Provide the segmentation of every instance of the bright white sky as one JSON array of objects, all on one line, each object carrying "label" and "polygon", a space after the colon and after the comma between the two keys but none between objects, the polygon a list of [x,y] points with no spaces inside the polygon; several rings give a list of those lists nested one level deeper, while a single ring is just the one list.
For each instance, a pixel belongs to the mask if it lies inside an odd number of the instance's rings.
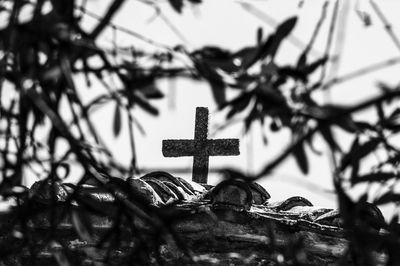
[{"label": "bright white sky", "polygon": [[[183,43],[193,49],[200,48],[205,45],[215,45],[234,50],[256,43],[256,29],[262,26],[265,37],[274,30],[274,25],[265,22],[244,8],[243,3],[250,4],[268,16],[267,20],[273,20],[279,23],[294,15],[298,15],[299,19],[291,38],[307,43],[321,14],[322,6],[325,1],[267,0],[238,1],[232,0],[203,0],[204,4],[193,6],[188,4],[181,15],[175,13],[166,1],[155,1],[161,8],[161,12],[181,33],[188,42],[184,43],[155,11],[152,7],[137,1],[127,1],[122,10],[112,21],[116,24],[132,30],[157,42],[172,46]],[[141,135],[139,131],[135,131],[139,167],[144,168],[167,169],[171,167],[191,168],[192,157],[164,158],[161,152],[161,143],[163,139],[192,139],[194,134],[195,107],[202,106],[209,107],[211,116],[210,131],[223,121],[224,115],[217,112],[207,83],[181,79],[172,81],[163,81],[159,83],[160,88],[167,94],[173,87],[176,92],[175,107],[169,107],[171,98],[167,97],[154,103],[160,110],[160,117],[153,117],[138,109],[133,113],[146,130],[146,135]],[[381,62],[387,59],[400,58],[400,51],[389,37],[381,21],[367,0],[350,0],[345,2],[348,6],[347,27],[341,28],[342,34],[338,34],[343,43],[342,57],[337,73],[340,76],[366,66]],[[331,207],[336,206],[334,194],[325,191],[332,190],[329,159],[325,145],[316,137],[316,147],[323,152],[323,156],[318,157],[309,152],[311,164],[308,177],[303,177],[293,159],[289,158],[279,169],[270,176],[258,181],[272,194],[272,199],[277,200],[297,195],[304,196],[316,205]],[[290,142],[288,131],[275,134],[268,133],[268,145],[264,147],[258,125],[253,128],[249,136],[243,136],[241,125],[235,125],[217,134],[212,138],[240,138],[241,155],[237,157],[210,157],[210,167],[233,166],[249,173],[257,172],[280,151]],[[394,65],[339,85],[328,96],[320,95],[321,99],[330,99],[333,103],[350,104],[371,97],[378,92],[375,85],[379,80],[391,85],[397,84],[400,65]],[[99,130],[118,160],[126,165],[130,159],[127,135],[127,126],[125,121],[122,134],[115,140],[112,136],[112,122],[114,106],[109,106],[93,115],[93,119],[99,126]],[[378,2],[387,19],[393,23],[393,31],[400,37],[398,10],[400,10],[400,1],[387,0]],[[281,47],[278,54],[278,63],[295,63],[301,50],[287,40]],[[334,1],[329,1],[328,13],[319,36],[316,42],[314,55],[321,55],[324,49]],[[154,49],[141,41],[123,33],[117,33],[117,44],[123,46],[135,46],[147,49]],[[90,0],[87,8],[100,16],[111,1]],[[362,10],[371,16],[372,26],[365,27],[355,10]],[[112,39],[112,32],[110,28],[104,35],[99,46],[109,46]],[[94,87],[88,90],[82,89],[82,96],[87,99],[98,93],[95,82]],[[342,146],[346,149],[350,139],[343,132],[337,131]],[[90,28],[94,21],[87,17],[83,24]],[[209,183],[218,182],[218,176],[210,176]],[[346,19],[345,12],[341,12],[341,22]],[[192,174],[180,174],[185,178],[190,179]],[[299,9],[299,2],[303,2],[303,6]],[[365,112],[364,117],[372,114]],[[82,81],[81,86],[86,86]]]}]

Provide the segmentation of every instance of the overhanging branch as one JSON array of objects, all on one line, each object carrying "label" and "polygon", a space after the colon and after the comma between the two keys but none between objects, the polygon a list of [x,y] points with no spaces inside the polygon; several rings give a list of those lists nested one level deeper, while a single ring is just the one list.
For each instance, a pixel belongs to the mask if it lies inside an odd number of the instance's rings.
[{"label": "overhanging branch", "polygon": [[295,149],[305,141],[311,137],[317,132],[323,128],[330,125],[339,119],[343,117],[362,110],[393,98],[400,96],[400,90],[396,90],[384,94],[361,103],[349,108],[341,110],[329,117],[325,120],[320,121],[317,125],[296,141],[290,145],[278,156],[271,162],[267,165],[257,174],[252,178],[255,180],[260,178],[268,174],[284,161]]},{"label": "overhanging branch", "polygon": [[122,5],[125,1],[126,0],[115,0],[110,6],[107,12],[99,23],[89,36],[93,39],[96,39],[101,32],[107,27],[110,22],[112,18]]}]

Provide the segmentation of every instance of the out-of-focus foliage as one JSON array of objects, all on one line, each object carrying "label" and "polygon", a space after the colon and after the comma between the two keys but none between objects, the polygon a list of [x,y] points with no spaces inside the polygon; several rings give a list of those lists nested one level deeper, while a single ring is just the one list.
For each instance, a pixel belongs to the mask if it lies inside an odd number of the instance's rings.
[{"label": "out-of-focus foliage", "polygon": [[[79,189],[85,183],[103,185],[119,199],[117,221],[127,224],[136,215],[141,215],[158,230],[170,230],[159,209],[150,208],[134,197],[128,200],[119,196],[118,192],[127,190],[121,180],[111,176],[126,177],[136,172],[136,157],[133,125],[137,122],[132,115],[136,107],[156,116],[159,112],[153,101],[164,96],[157,87],[157,79],[183,77],[206,80],[209,84],[219,109],[226,110],[227,125],[235,118],[242,116],[246,133],[254,123],[268,124],[271,132],[278,132],[284,128],[291,132],[292,143],[259,173],[251,177],[240,174],[240,178],[260,178],[268,174],[288,156],[294,156],[301,171],[307,173],[311,166],[307,154],[309,149],[314,150],[313,137],[319,133],[330,149],[337,164],[333,175],[346,228],[350,229],[352,244],[349,252],[358,265],[373,265],[371,247],[366,242],[378,243],[389,255],[388,265],[398,265],[400,260],[396,252],[399,248],[399,235],[398,216],[394,216],[391,223],[383,225],[384,235],[373,229],[374,217],[366,219],[362,206],[367,202],[378,204],[394,203],[398,206],[400,197],[391,184],[388,191],[372,199],[367,191],[357,202],[346,195],[346,187],[362,183],[397,184],[400,149],[392,143],[400,129],[400,108],[393,108],[400,89],[381,85],[382,93],[374,99],[348,106],[340,106],[323,104],[315,100],[314,93],[330,89],[335,82],[327,83],[324,76],[327,66],[332,60],[329,49],[332,38],[328,41],[326,53],[318,59],[311,60],[309,55],[324,19],[328,2],[324,5],[321,18],[308,45],[290,65],[281,65],[275,60],[283,42],[287,39],[301,18],[293,17],[281,22],[272,34],[265,37],[261,29],[256,32],[257,40],[255,44],[236,51],[210,46],[191,51],[186,46],[166,47],[138,35],[142,39],[162,49],[152,53],[143,51],[136,47],[125,49],[114,43],[114,49],[100,48],[95,42],[107,26],[117,31],[123,29],[110,22],[113,16],[123,5],[123,0],[111,1],[108,11],[100,18],[91,32],[83,31],[79,17],[89,14],[84,5],[77,5],[76,1],[40,0],[33,1],[5,0],[0,3],[0,16],[7,17],[7,25],[0,29],[0,168],[1,177],[0,192],[3,198],[16,199],[19,205],[11,210],[21,214],[21,227],[14,237],[24,241],[28,246],[33,244],[28,230],[24,225],[37,210],[30,205],[30,199],[37,198],[36,194],[28,195],[21,182],[28,170],[53,188],[48,196],[53,199],[58,195],[56,183],[69,176],[71,161],[85,170],[67,203],[80,200]],[[124,119],[128,124],[131,164],[128,169],[116,162],[103,142],[91,120],[93,110],[111,102],[114,106],[114,119],[110,129],[116,137],[120,136]],[[84,213],[72,213],[73,223],[82,239],[90,238],[91,230]],[[80,90],[95,90],[91,84],[95,78],[106,92],[84,104]],[[377,121],[354,121],[351,114],[367,108],[376,108],[378,116]],[[347,131],[355,137],[351,147],[341,147],[334,134],[333,128]],[[360,172],[362,160],[378,152],[386,154],[368,172]],[[197,0],[168,0],[169,5],[180,14],[188,4],[202,4]],[[76,75],[84,75],[88,87],[76,87]],[[56,260],[62,265],[69,265],[66,257],[59,253]],[[226,90],[236,90],[237,96],[232,99],[226,97]],[[21,10],[30,10],[30,19],[21,19]],[[337,20],[338,0],[332,15],[332,25]],[[60,154],[60,141],[68,143],[64,153]],[[91,206],[90,200],[86,202],[88,209],[107,210],[97,206]],[[158,9],[157,1],[140,1]],[[147,250],[136,250],[144,261]],[[365,24],[371,23],[368,15],[363,14]],[[66,105],[69,112],[68,117],[61,111]],[[55,205],[49,205],[48,211],[55,212]],[[60,220],[55,215],[53,221],[55,227]],[[110,78],[118,80],[117,84],[106,81]],[[329,36],[333,36],[335,28],[331,26]],[[113,233],[118,232],[120,224],[116,224]],[[1,250],[0,255],[7,258],[7,253]],[[43,12],[46,5],[51,7],[48,12]],[[90,63],[93,58],[99,62],[95,65]],[[54,243],[50,232],[49,243]],[[267,144],[267,133],[264,137]]]}]

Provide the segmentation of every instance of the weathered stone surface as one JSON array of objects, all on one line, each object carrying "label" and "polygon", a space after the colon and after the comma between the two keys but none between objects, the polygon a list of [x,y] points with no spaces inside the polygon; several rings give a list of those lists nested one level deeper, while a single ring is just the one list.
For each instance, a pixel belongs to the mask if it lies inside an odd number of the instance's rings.
[{"label": "weathered stone surface", "polygon": [[271,197],[267,190],[257,183],[253,183],[255,182],[248,184],[250,188],[252,195],[252,203],[255,204],[265,204]]},{"label": "weathered stone surface", "polygon": [[142,198],[146,201],[151,205],[158,206],[160,206],[164,204],[164,202],[159,194],[154,190],[152,186],[143,180],[136,178],[128,178],[127,182],[132,190],[132,194],[133,193]]},{"label": "weathered stone surface", "polygon": [[225,180],[212,189],[209,196],[211,200],[212,206],[215,209],[220,208],[224,208],[233,209],[237,211],[249,211],[253,202],[253,194],[251,190],[249,185],[243,182],[235,180]]},{"label": "weathered stone surface", "polygon": [[[339,213],[333,210],[316,208],[307,200],[301,197],[294,197],[282,202],[269,202],[270,195],[261,187],[236,180],[228,180],[213,188],[207,193],[191,188],[180,179],[163,172],[156,172],[139,179],[133,178],[126,181],[127,186],[134,195],[123,195],[124,201],[138,196],[147,199],[147,204],[158,206],[153,208],[165,208],[165,217],[170,217],[171,227],[190,252],[190,257],[186,256],[171,234],[165,234],[161,243],[154,242],[154,238],[158,233],[140,216],[131,221],[119,217],[126,224],[133,223],[134,231],[128,226],[120,227],[119,243],[109,252],[110,240],[100,243],[114,227],[118,214],[117,196],[113,196],[107,188],[85,186],[80,189],[78,200],[71,205],[65,205],[73,191],[73,185],[57,184],[58,190],[63,196],[59,197],[53,213],[49,207],[50,201],[44,196],[37,195],[39,200],[29,208],[32,213],[29,227],[38,246],[45,242],[46,238],[52,230],[57,241],[42,248],[37,256],[37,265],[55,265],[67,247],[75,265],[131,265],[134,261],[139,264],[140,254],[132,255],[130,261],[123,261],[132,250],[143,245],[143,240],[149,247],[150,257],[149,264],[156,264],[155,250],[159,251],[164,265],[274,265],[281,260],[294,258],[309,265],[334,265],[344,254],[348,246],[347,233],[343,230]],[[8,258],[7,265],[29,265],[29,250],[16,251],[21,242],[14,233],[22,230],[18,225],[18,216],[4,213],[0,215],[0,244],[11,243],[9,250],[18,253]],[[86,234],[81,221],[82,217],[90,221],[91,229]],[[51,227],[51,219],[60,219],[56,228]],[[45,194],[49,186],[42,183],[41,187]],[[385,258],[384,253],[376,254],[383,262]],[[376,210],[372,210],[370,215],[377,216]],[[147,206],[137,205],[145,210]],[[181,198],[176,195],[177,191],[181,194]],[[136,238],[139,231],[141,238]],[[39,187],[40,182],[33,187]],[[108,255],[110,259],[106,261]]]}]

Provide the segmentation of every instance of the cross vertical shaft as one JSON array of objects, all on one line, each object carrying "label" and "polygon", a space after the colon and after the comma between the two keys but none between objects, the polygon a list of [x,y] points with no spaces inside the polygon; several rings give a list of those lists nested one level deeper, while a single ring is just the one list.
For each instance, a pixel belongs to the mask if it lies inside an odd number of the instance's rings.
[{"label": "cross vertical shaft", "polygon": [[199,183],[203,183],[205,184],[207,183],[208,175],[209,161],[209,157],[204,155],[199,155],[201,156],[194,156],[193,160],[192,181]]},{"label": "cross vertical shaft", "polygon": [[207,108],[203,107],[197,107],[196,110],[195,129],[194,136],[194,140],[206,140],[208,135],[208,119],[209,113]]},{"label": "cross vertical shaft", "polygon": [[[208,134],[208,117],[209,113],[207,108],[203,107],[196,107],[195,130],[194,134],[195,150],[200,151],[204,149],[206,142]],[[193,166],[192,181],[200,183],[206,183],[208,174],[209,160],[208,156],[204,154],[200,154],[202,155],[194,156],[193,161]]]}]

